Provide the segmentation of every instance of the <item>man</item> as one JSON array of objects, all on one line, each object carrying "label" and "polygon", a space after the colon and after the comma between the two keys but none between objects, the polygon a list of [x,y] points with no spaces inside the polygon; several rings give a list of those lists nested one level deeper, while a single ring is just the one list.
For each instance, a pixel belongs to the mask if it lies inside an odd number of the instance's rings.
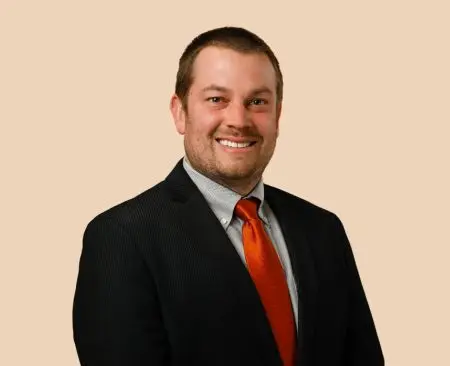
[{"label": "man", "polygon": [[264,41],[254,34],[242,28],[224,27],[205,32],[191,42],[180,59],[175,91],[170,106],[177,131],[184,136],[185,155],[163,181],[146,191],[100,214],[89,223],[84,234],[73,312],[74,339],[81,365],[86,366],[247,365],[362,366],[385,365],[374,324],[345,231],[336,215],[279,189],[263,183],[262,175],[274,152],[279,131],[283,86],[282,74],[276,57]]}]

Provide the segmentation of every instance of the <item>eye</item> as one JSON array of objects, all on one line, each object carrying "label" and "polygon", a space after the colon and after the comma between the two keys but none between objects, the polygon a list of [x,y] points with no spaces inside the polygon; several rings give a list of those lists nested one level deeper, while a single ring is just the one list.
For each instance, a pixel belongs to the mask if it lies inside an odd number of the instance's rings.
[{"label": "eye", "polygon": [[250,100],[249,104],[258,105],[268,104],[267,103],[267,101],[263,99],[257,98],[253,98],[255,99]]},{"label": "eye", "polygon": [[218,103],[224,100],[222,99],[224,98],[220,97],[215,96],[207,98],[207,101],[209,101],[213,103]]}]

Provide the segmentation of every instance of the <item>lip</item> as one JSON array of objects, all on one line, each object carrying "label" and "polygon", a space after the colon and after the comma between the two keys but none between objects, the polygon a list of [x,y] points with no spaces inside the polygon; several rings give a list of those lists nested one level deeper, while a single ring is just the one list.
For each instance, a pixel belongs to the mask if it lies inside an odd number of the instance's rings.
[{"label": "lip", "polygon": [[220,140],[227,140],[233,142],[238,143],[253,142],[251,143],[257,142],[257,139],[253,137],[244,137],[240,138],[236,137],[220,137],[216,138],[217,143]]},{"label": "lip", "polygon": [[243,140],[245,139],[235,140],[237,139],[231,140],[230,138],[230,141],[237,142],[249,142],[251,141],[253,143],[249,146],[244,148],[234,148],[223,145],[217,141],[221,139],[216,139],[216,143],[218,144],[220,148],[229,153],[239,154],[240,153],[244,153],[252,151],[257,143],[257,141],[256,140]]}]

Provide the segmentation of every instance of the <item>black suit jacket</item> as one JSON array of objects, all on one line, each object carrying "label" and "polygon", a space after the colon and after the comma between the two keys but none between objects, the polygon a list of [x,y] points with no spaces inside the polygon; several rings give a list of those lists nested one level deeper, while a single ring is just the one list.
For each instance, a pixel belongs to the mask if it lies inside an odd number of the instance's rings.
[{"label": "black suit jacket", "polygon": [[[84,234],[73,308],[73,323],[74,339],[81,366],[189,366],[265,366],[281,366],[281,360],[258,294],[245,266],[204,198],[185,171],[181,159],[166,179],[143,193],[100,214],[88,224]],[[298,366],[381,366],[384,361],[374,324],[345,231],[337,216],[304,200],[265,184],[265,196],[280,223],[286,241],[298,287],[299,305]]]}]

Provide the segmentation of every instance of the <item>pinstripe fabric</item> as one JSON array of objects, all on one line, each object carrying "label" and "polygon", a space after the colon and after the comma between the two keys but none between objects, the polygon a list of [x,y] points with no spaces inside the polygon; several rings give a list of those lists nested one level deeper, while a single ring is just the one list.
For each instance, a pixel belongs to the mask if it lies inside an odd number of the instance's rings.
[{"label": "pinstripe fabric", "polygon": [[[140,194],[102,212],[89,222],[84,232],[73,306],[73,336],[81,366],[282,366],[273,335],[255,286],[242,260],[202,194],[186,172],[180,159],[176,166],[164,180]],[[277,219],[283,234],[297,285],[299,325],[297,345],[301,358],[296,361],[296,366],[383,366],[384,361],[377,335],[348,240],[341,222],[334,214],[279,189],[264,184],[264,196]]]}]

